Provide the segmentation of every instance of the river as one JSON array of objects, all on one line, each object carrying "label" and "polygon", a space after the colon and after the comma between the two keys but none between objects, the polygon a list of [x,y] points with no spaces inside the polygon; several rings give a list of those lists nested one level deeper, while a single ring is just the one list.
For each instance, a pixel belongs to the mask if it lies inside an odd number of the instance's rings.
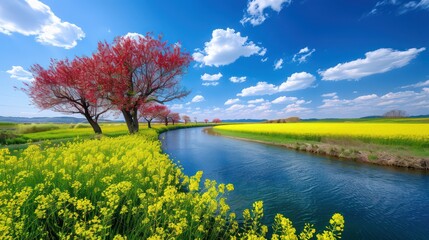
[{"label": "river", "polygon": [[251,208],[253,201],[264,200],[264,214],[263,223],[271,225],[277,212],[291,219],[299,234],[306,222],[314,224],[319,233],[329,222],[330,217],[337,212],[345,216],[345,229],[342,239],[429,239],[429,173],[403,169],[388,168],[312,155],[280,147],[211,135],[204,132],[202,128],[189,128],[165,132],[160,135],[164,151],[175,161],[179,161],[187,175],[193,175],[199,170],[204,171],[203,178],[213,179],[220,183],[233,183],[236,189],[228,195],[228,203],[239,217],[245,208]]}]

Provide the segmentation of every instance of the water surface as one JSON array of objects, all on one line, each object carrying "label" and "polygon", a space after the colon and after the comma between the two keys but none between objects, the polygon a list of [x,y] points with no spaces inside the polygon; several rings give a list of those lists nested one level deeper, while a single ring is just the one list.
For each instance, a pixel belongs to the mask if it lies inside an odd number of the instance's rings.
[{"label": "water surface", "polygon": [[254,201],[263,200],[265,213],[263,223],[271,225],[276,213],[281,213],[292,220],[299,233],[305,222],[313,223],[318,231],[323,230],[333,213],[338,212],[344,215],[346,221],[343,239],[429,239],[429,174],[417,171],[394,169],[316,156],[291,150],[285,148],[215,136],[204,133],[203,128],[190,128],[166,132],[160,135],[164,150],[175,161],[179,161],[187,175],[193,175],[199,170],[204,171],[203,178],[213,179],[220,183],[233,183],[236,189],[228,195],[228,202],[238,215],[246,208],[250,208]]}]

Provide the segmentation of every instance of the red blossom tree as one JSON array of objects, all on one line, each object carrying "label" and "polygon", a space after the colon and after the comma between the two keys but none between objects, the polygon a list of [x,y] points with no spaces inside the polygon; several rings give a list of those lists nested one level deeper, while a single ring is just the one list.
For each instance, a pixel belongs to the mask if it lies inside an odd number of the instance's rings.
[{"label": "red blossom tree", "polygon": [[185,115],[184,116],[183,114],[182,119],[185,123],[186,124],[191,121],[191,118],[189,116]]},{"label": "red blossom tree", "polygon": [[96,84],[90,73],[90,66],[93,66],[93,59],[89,58],[76,58],[72,61],[66,60],[51,60],[50,66],[46,69],[36,63],[30,68],[35,80],[32,83],[28,84],[24,90],[29,96],[33,103],[38,107],[42,109],[49,109],[53,111],[69,114],[82,114],[87,120],[92,127],[95,133],[99,134],[103,133],[98,123],[99,117],[111,109],[110,103],[102,98],[97,89]]},{"label": "red blossom tree", "polygon": [[139,110],[140,114],[140,118],[142,118],[146,120],[148,124],[148,128],[151,128],[151,123],[154,119],[159,118],[164,111],[167,110],[167,107],[163,105],[157,104],[153,102],[149,102],[151,103],[147,103],[140,106]]},{"label": "red blossom tree", "polygon": [[170,113],[168,117],[174,126],[175,123],[180,121],[180,117],[179,113],[173,113],[175,112],[171,113]]},{"label": "red blossom tree", "polygon": [[209,120],[208,119],[204,119],[204,122],[207,124]]},{"label": "red blossom tree", "polygon": [[139,37],[135,39],[127,37],[119,37],[114,40],[113,44],[109,44],[105,42],[99,42],[98,47],[98,51],[92,56],[98,64],[97,69],[97,82],[104,95],[123,115],[130,133],[134,133],[138,131],[138,119],[137,114],[139,107],[143,104],[150,102],[157,102],[162,104],[169,101],[187,96],[189,92],[179,87],[179,77],[183,75],[192,58],[189,54],[181,51],[181,48],[174,45],[169,45],[160,38],[155,38],[148,34],[144,37]]},{"label": "red blossom tree", "polygon": [[158,119],[163,122],[164,122],[165,126],[169,126],[168,125],[169,116],[171,112],[171,109],[170,111],[167,107],[159,113]]},{"label": "red blossom tree", "polygon": [[214,123],[221,123],[221,120],[218,118],[216,118],[211,121]]}]

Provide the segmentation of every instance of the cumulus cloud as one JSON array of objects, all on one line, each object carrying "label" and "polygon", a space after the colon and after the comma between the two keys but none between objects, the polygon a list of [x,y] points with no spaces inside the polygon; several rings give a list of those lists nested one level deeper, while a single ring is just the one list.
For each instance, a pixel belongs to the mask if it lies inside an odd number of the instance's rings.
[{"label": "cumulus cloud", "polygon": [[316,51],[315,49],[311,49],[311,50],[307,47],[306,47],[302,49],[296,54],[295,54],[292,60],[293,62],[297,62],[301,63],[306,62],[308,57],[309,57]]},{"label": "cumulus cloud", "polygon": [[204,81],[218,81],[223,75],[219,72],[220,73],[209,75],[211,74],[204,73],[202,76],[201,74],[201,79]]},{"label": "cumulus cloud", "polygon": [[216,86],[220,83],[216,81],[212,82],[203,82],[202,85],[205,86]]},{"label": "cumulus cloud", "polygon": [[282,69],[283,65],[282,67],[283,63],[283,59],[281,59],[277,60],[274,64],[274,70]]},{"label": "cumulus cloud", "polygon": [[32,74],[24,69],[22,66],[12,66],[12,69],[5,71],[10,74],[10,78],[11,78],[23,81],[33,81],[34,79]]},{"label": "cumulus cloud", "polygon": [[250,96],[267,95],[271,95],[278,92],[278,87],[275,86],[275,85],[267,83],[268,82],[258,82],[256,86],[252,86],[247,88],[242,89],[241,93],[237,94],[237,96],[245,97]]},{"label": "cumulus cloud", "polygon": [[234,83],[242,83],[246,81],[247,77],[245,76],[239,77],[233,76],[229,78],[230,81]]},{"label": "cumulus cloud", "polygon": [[74,24],[63,21],[53,13],[49,6],[37,0],[16,0],[12,1],[0,1],[0,32],[10,36],[13,33],[18,33],[26,36],[35,35],[37,41],[43,44],[50,45],[67,49],[73,48],[77,45],[77,41],[83,39],[85,35],[81,28]]},{"label": "cumulus cloud", "polygon": [[237,98],[233,99],[229,99],[223,104],[226,105],[231,105],[239,102],[240,100]]},{"label": "cumulus cloud", "polygon": [[269,15],[266,13],[264,13],[265,10],[270,8],[278,13],[280,12],[285,5],[289,5],[290,4],[292,0],[249,0],[247,5],[247,9],[246,12],[243,17],[240,21],[242,25],[249,22],[251,25],[256,26],[262,24],[266,19]]},{"label": "cumulus cloud", "polygon": [[225,110],[227,111],[235,111],[243,109],[247,106],[239,104],[235,104],[230,107]]},{"label": "cumulus cloud", "polygon": [[312,74],[305,72],[301,72],[299,73],[295,73],[288,77],[286,81],[282,83],[279,87],[279,91],[281,92],[288,91],[294,91],[304,89],[309,87],[314,83],[316,79]]},{"label": "cumulus cloud", "polygon": [[320,95],[324,98],[337,98],[338,97],[336,92],[331,92],[333,93],[327,93]]},{"label": "cumulus cloud", "polygon": [[201,95],[198,95],[194,96],[194,98],[190,101],[193,103],[201,102],[205,100],[203,96]]},{"label": "cumulus cloud", "polygon": [[390,92],[380,96],[375,94],[369,94],[349,99],[330,98],[322,100],[323,104],[318,107],[320,115],[343,117],[343,116],[350,117],[359,117],[373,115],[381,115],[386,112],[393,109],[401,109],[406,111],[411,114],[426,114],[429,109],[429,91],[427,91],[423,88],[420,92],[416,91],[408,91]]},{"label": "cumulus cloud", "polygon": [[134,40],[138,40],[141,36],[141,38],[145,38],[145,36],[141,34],[134,32],[129,32],[125,35],[124,36],[124,37],[133,39]]},{"label": "cumulus cloud", "polygon": [[297,102],[287,105],[283,110],[287,113],[307,113],[312,111],[311,109],[303,106],[304,105],[311,103],[311,101],[299,100],[295,101]]},{"label": "cumulus cloud", "polygon": [[291,97],[281,96],[277,98],[272,101],[271,102],[271,103],[276,104],[278,104],[288,102],[293,102],[299,100],[295,97]]},{"label": "cumulus cloud", "polygon": [[280,92],[294,91],[303,89],[307,88],[311,86],[315,80],[314,76],[308,73],[304,72],[295,73],[288,77],[286,81],[279,86],[275,86],[274,84],[270,84],[266,82],[258,82],[257,85],[242,89],[241,93],[237,94],[237,96],[245,97],[250,96],[271,95]]},{"label": "cumulus cloud", "polygon": [[170,108],[170,109],[175,110],[179,110],[183,109],[183,104],[173,104]]},{"label": "cumulus cloud", "polygon": [[419,53],[425,50],[425,48],[411,48],[404,51],[400,51],[388,48],[382,48],[377,50],[365,53],[365,59],[359,59],[349,62],[339,64],[324,71],[319,71],[319,73],[322,77],[322,80],[329,80],[333,81],[344,80],[357,80],[361,78],[375,74],[382,73],[405,66],[410,63],[410,61],[417,57]]},{"label": "cumulus cloud", "polygon": [[262,98],[257,99],[251,100],[250,100],[246,103],[251,104],[256,104],[265,102],[266,101]]},{"label": "cumulus cloud", "polygon": [[197,49],[195,51],[192,55],[195,61],[196,61],[202,64],[199,66],[215,66],[217,67],[230,64],[234,62],[241,57],[248,57],[256,54],[261,56],[265,54],[266,49],[257,45],[251,41],[248,41],[248,37],[242,37],[240,33],[241,32],[237,32],[233,29],[228,28],[226,29],[215,29],[212,33],[212,39],[208,42],[206,42],[203,50]]},{"label": "cumulus cloud", "polygon": [[429,86],[429,80],[427,80],[423,82],[419,82],[414,84],[403,86],[400,88],[416,88],[425,87]]}]

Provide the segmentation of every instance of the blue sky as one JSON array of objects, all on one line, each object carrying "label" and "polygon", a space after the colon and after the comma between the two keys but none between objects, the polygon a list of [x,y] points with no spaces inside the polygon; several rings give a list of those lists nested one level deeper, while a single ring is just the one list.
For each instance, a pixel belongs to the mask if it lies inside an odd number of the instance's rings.
[{"label": "blue sky", "polygon": [[357,117],[382,114],[393,109],[406,110],[410,115],[429,114],[429,0],[365,0],[355,1],[333,0],[305,0],[167,1],[150,1],[16,0],[0,2],[0,115],[33,117],[44,116],[61,116],[61,113],[40,110],[31,105],[28,97],[18,89],[31,82],[32,77],[28,70],[33,63],[47,66],[51,58],[58,59],[89,55],[96,50],[98,41],[112,41],[114,37],[129,34],[161,33],[170,44],[179,43],[182,48],[193,55],[194,59],[182,80],[182,85],[192,92],[187,98],[167,104],[174,111],[200,119],[279,118],[298,116],[302,118]]}]

